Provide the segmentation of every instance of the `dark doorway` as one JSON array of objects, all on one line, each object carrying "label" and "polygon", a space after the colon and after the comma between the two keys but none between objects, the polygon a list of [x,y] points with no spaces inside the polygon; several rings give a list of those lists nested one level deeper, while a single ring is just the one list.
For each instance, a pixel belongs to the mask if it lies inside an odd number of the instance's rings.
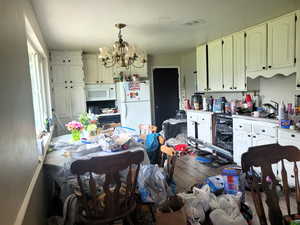
[{"label": "dark doorway", "polygon": [[179,108],[179,74],[177,68],[157,68],[153,70],[154,95],[155,107],[155,117],[156,125],[161,131],[161,126],[163,121],[170,118],[174,117],[176,114],[176,112]]}]

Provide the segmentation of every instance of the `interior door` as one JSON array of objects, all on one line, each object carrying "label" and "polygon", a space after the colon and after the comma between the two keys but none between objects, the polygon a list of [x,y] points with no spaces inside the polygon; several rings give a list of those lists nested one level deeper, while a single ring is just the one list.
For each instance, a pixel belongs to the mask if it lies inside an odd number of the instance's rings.
[{"label": "interior door", "polygon": [[154,98],[155,108],[155,123],[158,128],[161,129],[162,122],[166,120],[175,116],[176,112],[179,108],[179,74],[177,68],[155,68],[153,71]]},{"label": "interior door", "polygon": [[200,45],[202,46],[198,46],[196,50],[196,57],[197,63],[196,61],[197,67],[197,91],[202,92],[207,91],[207,56],[206,45]]},{"label": "interior door", "polygon": [[266,58],[267,50],[267,26],[266,24],[262,24],[250,29],[246,32],[246,67],[247,73],[262,71],[266,69],[267,61],[267,56]]},{"label": "interior door", "polygon": [[239,90],[237,91],[245,90],[246,88],[246,74],[245,67],[246,69],[245,60],[245,34],[244,32],[240,32],[233,35],[233,68],[234,90]]},{"label": "interior door", "polygon": [[208,43],[208,68],[209,86],[208,90],[217,91],[223,90],[223,80],[222,61],[222,40],[218,40]]},{"label": "interior door", "polygon": [[223,39],[223,58],[222,56],[223,61],[222,66],[223,64],[223,78],[224,90],[228,91],[232,91],[234,87],[233,86],[233,43],[233,38],[232,36],[228,36],[224,38]]},{"label": "interior door", "polygon": [[294,65],[295,51],[295,14],[291,14],[272,21],[268,23],[268,66],[270,69],[274,69],[292,66]]}]

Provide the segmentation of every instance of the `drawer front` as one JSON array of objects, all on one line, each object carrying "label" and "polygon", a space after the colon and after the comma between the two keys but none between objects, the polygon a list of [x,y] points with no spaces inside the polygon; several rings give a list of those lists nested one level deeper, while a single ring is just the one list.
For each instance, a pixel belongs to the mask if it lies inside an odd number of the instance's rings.
[{"label": "drawer front", "polygon": [[276,125],[275,124],[265,123],[257,122],[253,122],[253,133],[257,135],[265,135],[273,138],[277,138],[278,129]]},{"label": "drawer front", "polygon": [[190,112],[188,112],[187,115],[187,119],[193,121],[198,121],[199,116],[198,113]]},{"label": "drawer front", "polygon": [[238,132],[240,131],[248,133],[251,133],[252,129],[252,126],[250,121],[243,120],[237,119],[233,119],[233,129]]}]

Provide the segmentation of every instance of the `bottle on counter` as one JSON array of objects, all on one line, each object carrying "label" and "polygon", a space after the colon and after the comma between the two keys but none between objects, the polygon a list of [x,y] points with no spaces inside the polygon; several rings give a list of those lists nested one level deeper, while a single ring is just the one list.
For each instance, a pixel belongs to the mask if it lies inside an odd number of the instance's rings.
[{"label": "bottle on counter", "polygon": [[283,100],[282,100],[279,106],[278,113],[278,119],[281,120],[286,120],[287,118],[286,107]]}]

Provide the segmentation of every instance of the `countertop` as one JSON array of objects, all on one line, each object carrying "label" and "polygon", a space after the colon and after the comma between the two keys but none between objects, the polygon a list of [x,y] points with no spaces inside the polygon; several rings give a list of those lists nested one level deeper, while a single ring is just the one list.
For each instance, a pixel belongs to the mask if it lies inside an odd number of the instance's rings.
[{"label": "countertop", "polygon": [[249,120],[258,121],[271,123],[276,124],[278,124],[278,120],[274,119],[264,118],[258,118],[246,115],[232,115],[233,118],[237,118]]},{"label": "countertop", "polygon": [[97,117],[109,116],[113,116],[120,115],[120,112],[116,112],[118,113],[108,113],[96,114]]},{"label": "countertop", "polygon": [[200,113],[214,114],[214,112],[201,110],[194,110],[190,109],[192,110],[187,110],[187,112]]}]

